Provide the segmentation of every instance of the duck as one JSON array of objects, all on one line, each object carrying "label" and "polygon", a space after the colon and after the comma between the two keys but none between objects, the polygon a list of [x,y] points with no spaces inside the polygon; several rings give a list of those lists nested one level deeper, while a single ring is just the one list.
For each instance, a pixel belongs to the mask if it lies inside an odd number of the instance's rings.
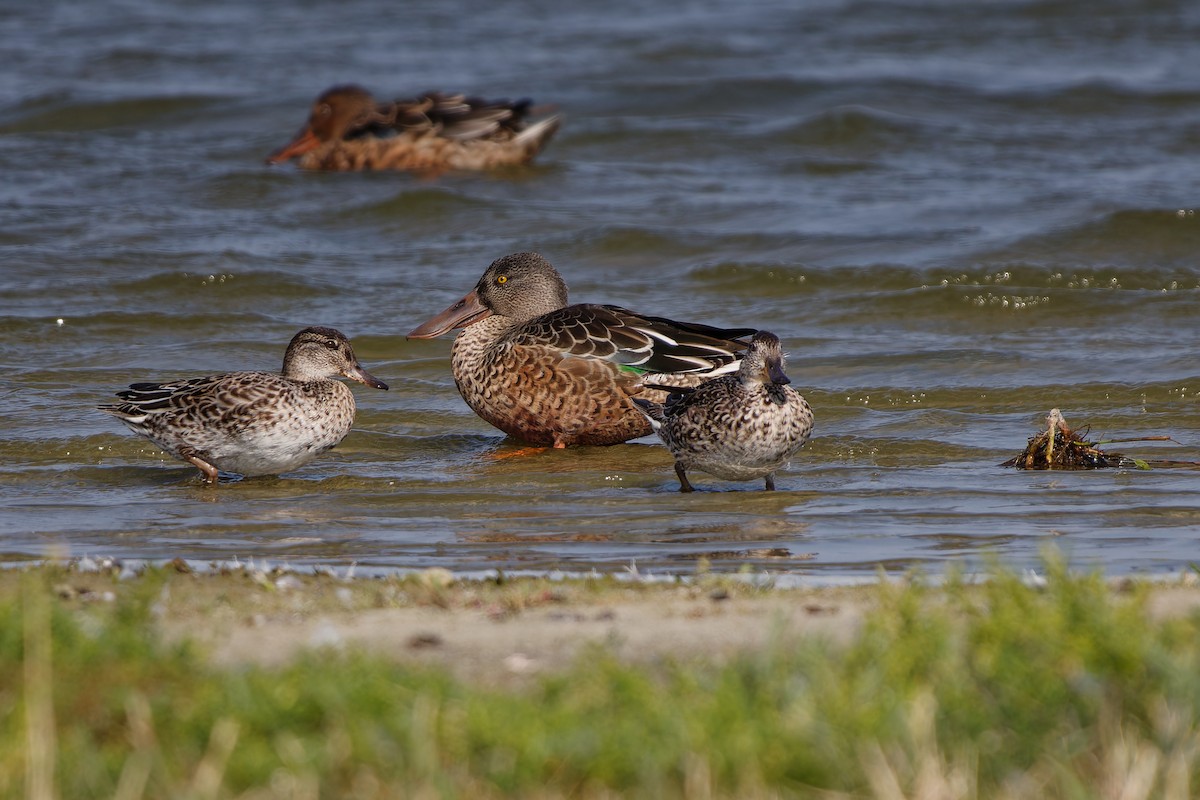
[{"label": "duck", "polygon": [[450,170],[484,170],[527,163],[541,151],[561,125],[561,116],[554,115],[530,124],[526,119],[534,111],[531,101],[486,100],[463,95],[431,92],[412,99],[378,103],[366,89],[356,85],[337,85],[323,92],[314,102],[308,121],[295,138],[266,158],[267,164],[278,164],[297,157],[301,169],[334,171],[403,170],[434,174]]},{"label": "duck", "polygon": [[432,339],[459,328],[451,350],[451,370],[460,395],[479,417],[513,438],[534,446],[560,448],[577,445],[613,445],[651,434],[651,425],[629,398],[646,392],[652,399],[666,399],[666,389],[647,389],[648,382],[661,387],[694,386],[714,375],[736,369],[753,328],[728,329],[644,315],[614,305],[568,304],[568,289],[559,271],[539,253],[519,252],[494,260],[468,295],[406,334],[409,339]]},{"label": "duck", "polygon": [[337,375],[383,391],[389,386],[362,368],[347,337],[337,329],[315,326],[300,330],[288,344],[281,372],[239,371],[161,383],[141,382],[115,394],[122,402],[97,406],[99,410],[117,418],[132,432],[151,441],[169,454],[198,468],[207,484],[216,484],[221,471],[246,476],[277,475],[295,470],[341,442],[351,429],[356,410],[353,392]]},{"label": "duck", "polygon": [[721,375],[690,389],[674,389],[663,405],[641,397],[633,399],[674,457],[681,492],[693,492],[686,470],[696,469],[729,481],[765,480],[765,490],[775,491],[775,475],[809,439],[815,418],[806,399],[792,387],[785,371],[785,358],[779,338],[768,330],[754,333],[736,374]]}]

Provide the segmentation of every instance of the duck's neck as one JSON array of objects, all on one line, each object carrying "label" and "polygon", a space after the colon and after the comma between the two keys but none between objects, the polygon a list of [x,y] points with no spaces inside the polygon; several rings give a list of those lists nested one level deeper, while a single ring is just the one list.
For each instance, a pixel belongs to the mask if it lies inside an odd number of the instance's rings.
[{"label": "duck's neck", "polygon": [[492,315],[463,329],[455,339],[452,349],[452,364],[456,372],[461,367],[469,368],[485,356],[489,348],[520,323],[512,318],[496,315]]}]

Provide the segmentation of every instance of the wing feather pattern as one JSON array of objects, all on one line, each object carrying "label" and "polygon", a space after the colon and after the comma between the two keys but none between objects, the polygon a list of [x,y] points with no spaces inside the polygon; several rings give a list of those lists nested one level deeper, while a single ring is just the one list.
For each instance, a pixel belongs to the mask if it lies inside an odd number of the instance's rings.
[{"label": "wing feather pattern", "polygon": [[281,377],[268,373],[231,373],[162,383],[136,383],[115,395],[124,402],[103,406],[99,409],[136,423],[156,414],[197,413],[205,417],[219,417],[232,410],[255,404],[267,407],[276,400],[281,392],[291,392],[292,386]]},{"label": "wing feather pattern", "polygon": [[[515,102],[467,97],[461,94],[429,93],[411,101],[396,101],[382,118],[388,120],[393,130],[404,132],[437,131],[438,135],[458,141],[499,138],[511,138],[526,128],[526,118],[530,112],[531,100],[523,99]],[[376,123],[369,132],[377,135],[379,131]]]},{"label": "wing feather pattern", "polygon": [[540,345],[558,350],[568,357],[604,359],[645,372],[679,373],[712,371],[736,365],[748,343],[742,340],[757,332],[749,328],[725,329],[711,326],[640,315],[618,306],[581,304],[566,307],[541,316],[518,328],[507,336],[512,344],[521,346]]}]

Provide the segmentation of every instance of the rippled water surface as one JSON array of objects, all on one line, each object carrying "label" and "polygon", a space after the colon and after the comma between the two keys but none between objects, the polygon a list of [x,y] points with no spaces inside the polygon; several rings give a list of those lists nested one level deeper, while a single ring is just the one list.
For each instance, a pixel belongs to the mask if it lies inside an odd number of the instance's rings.
[{"label": "rippled water surface", "polygon": [[[1171,436],[1174,441],[1111,446],[1143,458],[1200,460],[1200,219],[1200,91],[1195,72],[1200,6],[1183,0],[931,2],[462,2],[301,4],[129,0],[122,3],[9,4],[0,18],[0,360],[0,560],[19,561],[55,553],[143,558],[253,558],[380,568],[693,571],[701,560],[836,581],[917,566],[938,574],[947,563],[1033,565],[1051,542],[1078,564],[1120,573],[1178,571],[1199,557],[1200,473],[1186,468],[1041,474],[1002,469],[1053,406],[1100,437]],[[449,341],[405,341],[404,333],[463,294],[496,256],[537,249],[561,268],[577,301],[613,302],[655,315],[776,331],[790,352],[789,372],[818,415],[815,436],[771,492],[694,476],[703,493],[679,495],[667,453],[653,441],[525,455],[468,411],[449,377]],[[359,387],[356,431],[326,457],[288,476],[201,486],[196,474],[92,409],[126,383],[277,366],[289,337],[312,323],[346,330],[366,367],[393,386],[387,394]],[[292,137],[320,89],[351,80],[389,97],[438,88],[557,104],[567,122],[535,166],[488,175],[314,174],[263,165],[263,156]]]}]

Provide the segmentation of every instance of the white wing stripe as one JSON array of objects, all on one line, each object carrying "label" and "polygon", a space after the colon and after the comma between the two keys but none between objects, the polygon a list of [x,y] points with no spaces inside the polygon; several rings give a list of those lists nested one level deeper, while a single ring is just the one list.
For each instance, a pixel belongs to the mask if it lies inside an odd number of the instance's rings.
[{"label": "white wing stripe", "polygon": [[649,337],[663,342],[671,346],[678,346],[678,342],[670,337],[662,333],[648,328],[632,327],[632,329]]}]

